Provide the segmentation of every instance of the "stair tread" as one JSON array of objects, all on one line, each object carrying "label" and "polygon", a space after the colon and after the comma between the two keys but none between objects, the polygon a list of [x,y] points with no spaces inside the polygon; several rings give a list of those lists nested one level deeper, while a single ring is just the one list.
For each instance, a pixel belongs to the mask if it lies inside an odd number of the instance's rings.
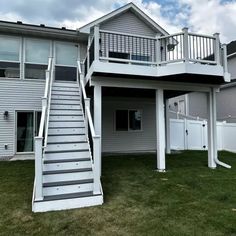
[{"label": "stair tread", "polygon": [[59,170],[47,171],[43,171],[43,175],[48,175],[59,174],[74,173],[81,172],[85,172],[92,171],[92,168],[81,168],[79,169],[73,169]]},{"label": "stair tread", "polygon": [[64,144],[74,144],[87,143],[87,140],[83,140],[85,141],[68,141],[54,142],[47,142],[47,145]]},{"label": "stair tread", "polygon": [[89,151],[89,149],[75,149],[71,150],[65,150],[51,151],[45,151],[45,154],[49,153],[47,154],[52,153],[67,153],[76,152],[80,152]]},{"label": "stair tread", "polygon": [[62,186],[73,185],[80,184],[93,183],[93,179],[82,179],[84,180],[79,180],[65,181],[51,182],[47,183],[43,183],[43,187],[49,187]]},{"label": "stair tread", "polygon": [[74,193],[66,194],[56,195],[44,196],[43,202],[44,201],[48,201],[59,200],[70,199],[77,198],[88,197],[102,195],[100,194],[94,195],[92,191],[87,191],[89,192],[84,192]]},{"label": "stair tread", "polygon": [[90,161],[90,160],[89,156],[88,158],[73,158],[75,159],[71,158],[65,159],[60,159],[54,160],[46,159],[44,160],[44,164],[52,164],[59,163],[74,162],[79,162],[86,161]]},{"label": "stair tread", "polygon": [[81,134],[77,133],[76,134],[70,133],[72,134],[48,134],[48,136],[77,136],[75,135],[80,136],[85,135],[85,133]]}]

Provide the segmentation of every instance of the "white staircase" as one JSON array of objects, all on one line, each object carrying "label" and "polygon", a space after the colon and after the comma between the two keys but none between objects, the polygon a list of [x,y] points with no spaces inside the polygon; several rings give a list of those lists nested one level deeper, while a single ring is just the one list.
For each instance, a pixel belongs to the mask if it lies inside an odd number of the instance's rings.
[{"label": "white staircase", "polygon": [[42,165],[42,199],[37,199],[33,196],[33,212],[69,209],[90,206],[99,205],[103,203],[103,195],[99,178],[99,191],[94,190],[95,179],[94,175],[93,164],[88,137],[86,129],[85,118],[81,103],[81,96],[78,83],[68,82],[53,82],[51,90],[51,95],[48,126],[47,141],[46,146],[43,152]]}]

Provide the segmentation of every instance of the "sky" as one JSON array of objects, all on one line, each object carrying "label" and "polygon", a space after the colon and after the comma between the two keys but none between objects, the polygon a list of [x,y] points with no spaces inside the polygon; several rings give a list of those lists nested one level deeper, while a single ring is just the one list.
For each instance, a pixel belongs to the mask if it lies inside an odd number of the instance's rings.
[{"label": "sky", "polygon": [[[180,32],[183,27],[188,27],[191,32],[206,34],[213,34],[216,32],[220,32],[221,41],[224,43],[228,43],[233,40],[236,40],[236,0],[134,0],[132,1],[169,33]],[[22,21],[23,23],[38,24],[44,24],[47,26],[63,27],[74,29],[78,28],[95,19],[130,2],[130,0],[0,0],[1,5],[0,12],[0,20],[13,21]]]}]

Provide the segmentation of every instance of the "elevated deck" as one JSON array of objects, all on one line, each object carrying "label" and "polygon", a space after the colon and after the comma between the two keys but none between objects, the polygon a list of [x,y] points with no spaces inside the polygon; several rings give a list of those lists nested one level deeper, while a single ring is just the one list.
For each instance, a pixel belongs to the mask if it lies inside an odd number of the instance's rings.
[{"label": "elevated deck", "polygon": [[93,34],[90,37],[88,48],[87,56],[84,62],[84,69],[86,82],[94,76],[140,78],[180,82],[218,84],[230,81],[230,75],[227,68],[226,47],[220,44],[219,38],[219,34],[215,34],[211,36],[189,33],[187,29],[183,29],[181,33],[166,36],[156,37],[146,37],[135,35],[112,32],[101,30],[96,25]]}]

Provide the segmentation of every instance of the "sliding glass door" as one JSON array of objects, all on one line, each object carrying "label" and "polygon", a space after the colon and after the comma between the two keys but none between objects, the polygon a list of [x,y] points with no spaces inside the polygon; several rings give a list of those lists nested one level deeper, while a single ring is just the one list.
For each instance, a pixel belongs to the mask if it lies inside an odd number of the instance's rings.
[{"label": "sliding glass door", "polygon": [[34,137],[37,135],[40,122],[41,112],[27,111],[23,111],[21,112],[17,112],[16,127],[16,151],[17,153],[28,152],[33,152],[34,150]]}]

